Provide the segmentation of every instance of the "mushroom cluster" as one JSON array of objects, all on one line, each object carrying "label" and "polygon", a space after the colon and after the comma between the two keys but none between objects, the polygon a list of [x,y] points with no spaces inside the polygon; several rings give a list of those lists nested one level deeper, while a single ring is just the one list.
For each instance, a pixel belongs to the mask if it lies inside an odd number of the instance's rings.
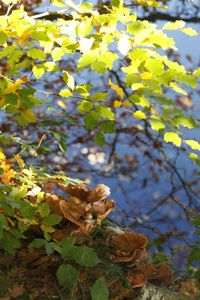
[{"label": "mushroom cluster", "polygon": [[52,213],[63,217],[63,221],[67,221],[63,229],[58,229],[52,233],[52,237],[58,239],[62,239],[68,236],[76,236],[78,237],[86,235],[90,233],[92,229],[96,228],[101,222],[111,211],[115,205],[115,201],[107,199],[110,194],[110,189],[102,183],[98,185],[92,189],[88,189],[85,185],[81,184],[70,184],[62,190],[70,196],[65,200],[58,196],[54,194],[46,193],[44,200],[49,206]]}]

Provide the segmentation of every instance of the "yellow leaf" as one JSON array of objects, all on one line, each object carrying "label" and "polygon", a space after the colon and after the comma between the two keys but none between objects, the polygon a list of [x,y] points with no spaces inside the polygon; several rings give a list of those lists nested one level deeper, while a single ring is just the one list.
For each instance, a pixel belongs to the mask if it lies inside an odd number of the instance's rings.
[{"label": "yellow leaf", "polygon": [[145,86],[141,83],[133,83],[131,86],[132,91],[133,90],[137,90],[144,87]]},{"label": "yellow leaf", "polygon": [[25,165],[23,160],[19,154],[16,154],[14,157],[14,161],[15,159],[18,164],[21,170],[22,168],[23,170],[24,165]]},{"label": "yellow leaf", "polygon": [[139,110],[137,111],[133,114],[133,118],[134,117],[137,119],[142,119],[140,120],[145,119],[147,118],[144,112]]},{"label": "yellow leaf", "polygon": [[53,226],[46,225],[42,225],[39,227],[43,230],[42,231],[46,232],[51,233],[55,231],[55,228],[51,227]]},{"label": "yellow leaf", "polygon": [[123,106],[130,107],[132,107],[132,103],[128,101],[123,101]]},{"label": "yellow leaf", "polygon": [[177,133],[173,132],[166,132],[164,135],[164,140],[168,143],[170,142],[176,145],[177,146],[181,146],[181,142],[182,142],[181,138],[179,137]]},{"label": "yellow leaf", "polygon": [[140,75],[141,79],[146,80],[153,78],[152,77],[152,73],[148,72],[145,72]]},{"label": "yellow leaf", "polygon": [[61,108],[65,109],[67,106],[63,101],[59,100],[58,99],[57,103]]},{"label": "yellow leaf", "polygon": [[8,171],[3,174],[1,178],[1,182],[3,182],[5,184],[9,184],[11,180],[11,178],[15,178],[15,176],[16,172],[12,169],[9,169]]},{"label": "yellow leaf", "polygon": [[22,35],[16,42],[16,44],[19,44],[20,45],[24,43],[29,39],[30,35],[26,33]]},{"label": "yellow leaf", "polygon": [[198,141],[194,140],[185,140],[185,143],[190,146],[193,150],[196,150],[200,151],[200,143]]},{"label": "yellow leaf", "polygon": [[10,82],[9,81],[8,86],[4,91],[4,95],[15,92],[19,87],[22,84],[26,83],[28,81],[27,76],[23,76],[22,78],[16,80],[16,82]]},{"label": "yellow leaf", "polygon": [[187,95],[187,92],[177,85],[176,83],[172,82],[171,81],[170,85],[173,89],[175,91],[178,93],[180,93],[184,95]]},{"label": "yellow leaf", "polygon": [[36,122],[36,118],[34,113],[29,109],[28,109],[22,113],[25,118],[26,118],[29,123],[33,123]]},{"label": "yellow leaf", "polygon": [[4,160],[5,158],[5,156],[3,152],[2,148],[0,148],[0,160]]},{"label": "yellow leaf", "polygon": [[0,99],[0,107],[3,107],[5,103],[5,99]]},{"label": "yellow leaf", "polygon": [[112,89],[122,98],[124,97],[124,94],[123,89],[116,84],[112,83],[110,79],[109,81],[109,84]]},{"label": "yellow leaf", "polygon": [[114,103],[114,107],[117,108],[121,107],[122,105],[122,101],[115,100]]}]

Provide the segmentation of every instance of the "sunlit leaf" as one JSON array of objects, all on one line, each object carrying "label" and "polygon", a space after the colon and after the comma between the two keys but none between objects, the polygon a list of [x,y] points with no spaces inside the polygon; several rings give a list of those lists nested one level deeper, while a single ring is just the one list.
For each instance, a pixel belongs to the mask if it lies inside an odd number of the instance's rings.
[{"label": "sunlit leaf", "polygon": [[177,133],[173,132],[166,132],[164,135],[164,140],[168,143],[170,142],[174,144],[179,147],[180,145],[181,147],[181,143],[182,141],[180,137],[179,137]]},{"label": "sunlit leaf", "polygon": [[122,98],[124,97],[124,93],[123,89],[116,84],[112,83],[111,79],[110,81],[109,79],[109,84],[112,89]]},{"label": "sunlit leaf", "polygon": [[162,121],[158,119],[150,118],[149,121],[150,124],[152,129],[156,131],[162,130],[165,129],[166,125],[165,127],[164,121],[163,123]]},{"label": "sunlit leaf", "polygon": [[194,36],[198,35],[197,31],[192,28],[188,27],[189,28],[183,28],[181,31],[186,34],[190,36]]},{"label": "sunlit leaf", "polygon": [[140,120],[145,119],[147,118],[146,114],[142,111],[139,110],[133,113],[133,117],[137,119],[142,119]]},{"label": "sunlit leaf", "polygon": [[200,151],[200,143],[194,140],[185,140],[184,142],[188,145],[194,150],[196,150]]},{"label": "sunlit leaf", "polygon": [[122,55],[126,56],[131,48],[131,43],[127,35],[122,35],[118,42],[118,49]]}]

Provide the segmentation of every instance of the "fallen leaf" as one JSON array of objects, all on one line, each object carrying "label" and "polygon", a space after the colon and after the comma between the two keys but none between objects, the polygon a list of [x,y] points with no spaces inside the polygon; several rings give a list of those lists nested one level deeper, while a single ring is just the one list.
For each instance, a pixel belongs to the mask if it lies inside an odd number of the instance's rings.
[{"label": "fallen leaf", "polygon": [[198,291],[197,284],[198,283],[193,280],[187,280],[189,281],[184,281],[180,283],[180,291],[186,294],[191,295],[195,295],[193,296],[197,295]]},{"label": "fallen leaf", "polygon": [[9,295],[11,298],[16,298],[23,295],[25,291],[24,285],[22,284],[18,285],[20,284],[15,284],[12,286],[13,287],[8,289]]}]

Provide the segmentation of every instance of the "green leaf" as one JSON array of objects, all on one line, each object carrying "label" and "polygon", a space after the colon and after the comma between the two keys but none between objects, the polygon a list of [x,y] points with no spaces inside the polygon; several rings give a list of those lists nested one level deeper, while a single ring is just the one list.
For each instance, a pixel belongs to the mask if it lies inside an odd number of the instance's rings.
[{"label": "green leaf", "polygon": [[200,143],[194,140],[185,140],[185,143],[190,146],[193,150],[197,150],[200,151]]},{"label": "green leaf", "polygon": [[37,238],[33,240],[28,246],[30,248],[34,248],[38,249],[44,247],[44,245],[45,245],[47,241],[45,239],[41,239]]},{"label": "green leaf", "polygon": [[162,62],[156,59],[154,59],[150,58],[146,60],[145,66],[147,70],[156,75],[161,75],[162,71],[163,73],[164,67],[164,66]]},{"label": "green leaf", "polygon": [[38,30],[39,31],[34,31],[31,35],[32,38],[39,41],[49,41],[49,38],[46,32]]},{"label": "green leaf", "polygon": [[95,137],[95,143],[101,147],[105,144],[105,138],[103,134],[101,133],[97,133]]},{"label": "green leaf", "polygon": [[92,101],[102,101],[106,100],[108,93],[102,92],[98,92],[92,95],[90,96],[92,97],[90,97]]},{"label": "green leaf", "polygon": [[84,119],[85,124],[87,128],[87,129],[91,129],[95,127],[97,124],[100,118],[100,114],[98,112],[94,111],[91,111],[87,113]]},{"label": "green leaf", "polygon": [[60,140],[59,147],[62,152],[66,152],[67,150],[67,146],[65,141],[62,137]]},{"label": "green leaf", "polygon": [[73,259],[73,256],[76,251],[77,247],[77,246],[74,245],[76,240],[74,237],[69,237],[65,238],[62,242],[62,247],[60,253],[62,258],[65,259]]},{"label": "green leaf", "polygon": [[98,55],[98,58],[99,62],[103,62],[105,64],[106,68],[110,69],[110,71],[113,67],[114,61],[118,59],[118,58],[117,54],[113,53],[114,52],[106,51],[108,52],[104,52],[102,55]]},{"label": "green leaf", "polygon": [[188,260],[190,263],[194,261],[200,261],[200,249],[196,248],[193,248],[188,258]]},{"label": "green leaf", "polygon": [[119,8],[123,6],[123,0],[112,0],[112,6],[115,7]]},{"label": "green leaf", "polygon": [[103,105],[97,105],[96,108],[96,110],[100,113],[101,117],[111,120],[115,120],[115,116],[114,114],[111,110],[111,108]]},{"label": "green leaf", "polygon": [[77,32],[79,36],[84,37],[89,34],[90,30],[91,31],[93,27],[91,24],[91,18],[87,18],[89,19],[84,20],[81,22],[79,24],[77,28]]},{"label": "green leaf", "polygon": [[19,249],[21,247],[21,243],[20,243],[19,239],[10,234],[11,233],[6,232],[3,236],[2,240],[1,238],[0,248],[2,249],[9,254],[14,254],[18,248]]},{"label": "green leaf", "polygon": [[0,241],[1,239],[2,238],[4,229],[7,229],[8,225],[6,217],[2,214],[0,214]]},{"label": "green leaf", "polygon": [[36,208],[27,200],[23,200],[23,201],[21,205],[21,211],[24,217],[27,218],[31,219],[35,217],[36,212]]},{"label": "green leaf", "polygon": [[9,195],[11,199],[12,198],[14,200],[18,201],[22,199],[26,196],[27,192],[27,188],[26,186],[23,186],[19,187],[13,187]]},{"label": "green leaf", "polygon": [[109,291],[105,280],[102,276],[102,278],[99,278],[93,285],[90,290],[91,295],[92,299],[93,300],[108,300],[109,298]]},{"label": "green leaf", "polygon": [[151,105],[151,104],[148,99],[147,99],[143,96],[142,95],[138,95],[134,93],[135,94],[132,94],[129,98],[129,100],[133,103],[135,103],[143,107],[150,107]]},{"label": "green leaf", "polygon": [[88,267],[93,267],[97,265],[100,261],[94,249],[90,248],[86,246],[78,246],[74,254],[73,253],[73,258],[75,261],[77,263],[83,266]]},{"label": "green leaf", "polygon": [[194,119],[194,118],[187,116],[179,115],[181,116],[175,116],[173,119],[175,122],[184,127],[186,127],[190,129],[197,127],[197,125]]},{"label": "green leaf", "polygon": [[45,73],[45,69],[43,65],[35,65],[32,69],[34,76],[38,79]]},{"label": "green leaf", "polygon": [[71,91],[67,89],[64,89],[60,91],[59,95],[64,98],[68,98],[68,97],[72,96],[72,92]]},{"label": "green leaf", "polygon": [[78,106],[78,109],[81,113],[85,113],[90,111],[93,107],[93,103],[92,103],[88,101],[84,100],[80,102]]},{"label": "green leaf", "polygon": [[29,50],[28,49],[27,54],[28,56],[34,59],[45,60],[46,58],[46,54],[41,49],[35,48],[33,48]]},{"label": "green leaf", "polygon": [[66,284],[66,286],[71,289],[76,282],[78,278],[78,273],[75,268],[68,264],[61,264],[58,269],[56,273],[56,276],[58,280],[59,285],[61,285],[61,286]]},{"label": "green leaf", "polygon": [[43,218],[47,217],[50,213],[50,209],[48,204],[47,203],[43,203],[39,206],[39,210],[38,208],[40,214]]},{"label": "green leaf", "polygon": [[193,218],[191,221],[191,224],[195,226],[200,226],[200,215],[198,215],[194,217]]},{"label": "green leaf", "polygon": [[107,134],[111,134],[115,132],[116,130],[115,126],[112,121],[104,121],[100,124],[100,128],[103,132],[103,133]]},{"label": "green leaf", "polygon": [[0,43],[1,45],[5,43],[6,42],[8,37],[7,36],[3,31],[1,32],[0,33]]},{"label": "green leaf", "polygon": [[83,53],[78,62],[78,70],[80,70],[89,66],[97,60],[99,56],[99,52],[98,49],[94,49],[96,50],[91,50],[85,53]]},{"label": "green leaf", "polygon": [[54,49],[51,53],[52,57],[54,62],[59,61],[64,54],[64,50],[61,48],[58,47]]},{"label": "green leaf", "polygon": [[132,23],[127,25],[127,31],[132,34],[134,35],[137,34],[141,33],[147,26],[147,24],[143,21],[138,21],[140,20],[136,21]]},{"label": "green leaf", "polygon": [[62,218],[63,217],[56,215],[52,214],[48,216],[44,219],[43,224],[44,222],[44,224],[53,226],[59,224],[61,222]]},{"label": "green leaf", "polygon": [[166,132],[164,135],[164,140],[168,143],[170,142],[174,144],[179,147],[180,145],[181,147],[181,143],[182,141],[180,137],[179,137],[177,133],[173,132]]},{"label": "green leaf", "polygon": [[104,74],[106,72],[107,68],[105,63],[104,62],[100,62],[96,61],[97,62],[92,63],[92,70],[96,71],[98,73]]},{"label": "green leaf", "polygon": [[75,82],[73,76],[68,73],[69,72],[63,71],[63,79],[68,87],[73,91],[75,87]]},{"label": "green leaf", "polygon": [[175,92],[180,93],[184,95],[187,95],[187,92],[177,85],[176,83],[172,82],[170,83],[170,87],[172,87],[174,91],[177,91]]},{"label": "green leaf", "polygon": [[158,119],[150,118],[149,121],[150,124],[152,129],[156,131],[158,131],[162,130],[166,127],[164,123],[163,121],[162,123],[162,121]]}]

